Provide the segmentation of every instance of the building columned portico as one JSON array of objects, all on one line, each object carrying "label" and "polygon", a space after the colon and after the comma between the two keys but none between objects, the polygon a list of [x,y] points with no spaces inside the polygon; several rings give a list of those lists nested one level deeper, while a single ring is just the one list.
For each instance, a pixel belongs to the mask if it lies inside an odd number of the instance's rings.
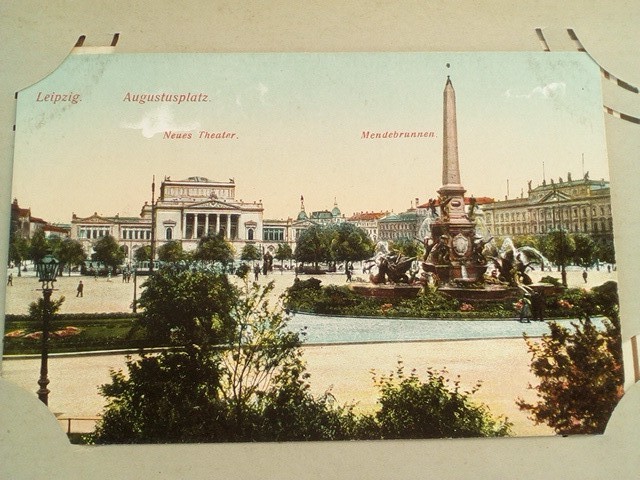
[{"label": "building columned portico", "polygon": [[89,217],[80,218],[74,214],[72,221],[71,237],[81,241],[89,254],[94,242],[107,235],[113,236],[119,244],[126,247],[128,261],[132,259],[136,249],[151,243],[152,222],[155,217],[155,242],[157,247],[170,241],[180,241],[186,251],[194,250],[202,237],[219,234],[234,245],[238,255],[246,242],[260,241],[263,236],[263,206],[261,202],[244,202],[235,198],[235,183],[232,178],[227,182],[216,182],[203,177],[190,177],[185,180],[174,181],[167,177],[161,184],[160,195],[154,204],[155,216],[151,204],[145,203],[139,217],[133,218],[99,216],[97,213]]},{"label": "building columned portico", "polygon": [[[261,202],[244,202],[235,198],[235,183],[232,178],[227,182],[216,182],[203,177],[190,177],[185,180],[174,181],[167,177],[162,183],[160,195],[155,205],[155,216],[156,242],[158,246],[173,240],[182,241],[184,250],[194,250],[202,237],[219,234],[236,246],[236,250],[240,251],[245,242],[261,238],[263,207]],[[151,220],[151,206],[147,204],[143,207],[142,217]]]}]

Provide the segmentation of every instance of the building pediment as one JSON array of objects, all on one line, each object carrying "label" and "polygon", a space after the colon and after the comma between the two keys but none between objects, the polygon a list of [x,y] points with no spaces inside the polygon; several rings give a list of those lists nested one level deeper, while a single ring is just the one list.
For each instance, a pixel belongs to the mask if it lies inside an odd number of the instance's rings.
[{"label": "building pediment", "polygon": [[185,208],[191,208],[213,210],[230,210],[228,209],[237,210],[241,210],[238,206],[216,199],[212,199],[210,200],[196,202],[189,204],[185,205]]},{"label": "building pediment", "polygon": [[92,216],[83,218],[73,218],[72,223],[94,224],[98,224],[113,223],[113,220],[98,215],[95,212]]},{"label": "building pediment", "polygon": [[540,204],[544,204],[548,203],[551,204],[563,201],[571,200],[572,197],[563,192],[559,191],[552,191],[547,194],[540,199],[534,203]]}]

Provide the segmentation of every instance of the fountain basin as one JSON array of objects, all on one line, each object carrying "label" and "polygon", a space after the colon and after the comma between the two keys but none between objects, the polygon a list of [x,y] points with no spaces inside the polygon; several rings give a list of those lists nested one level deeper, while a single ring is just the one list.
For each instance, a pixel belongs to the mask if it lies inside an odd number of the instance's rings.
[{"label": "fountain basin", "polygon": [[444,286],[437,288],[440,292],[450,296],[455,299],[461,301],[472,302],[493,301],[516,300],[523,294],[518,288],[512,287],[508,287],[501,285],[487,285],[477,288]]}]

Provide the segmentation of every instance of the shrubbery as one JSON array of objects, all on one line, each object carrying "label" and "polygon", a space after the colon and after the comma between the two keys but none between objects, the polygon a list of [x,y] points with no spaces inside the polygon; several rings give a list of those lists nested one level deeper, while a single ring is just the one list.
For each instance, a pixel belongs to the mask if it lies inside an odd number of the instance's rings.
[{"label": "shrubbery", "polygon": [[440,292],[435,288],[429,288],[420,292],[416,298],[410,299],[395,299],[367,297],[354,292],[345,286],[321,286],[321,281],[313,278],[302,281],[298,280],[287,290],[285,304],[289,310],[307,313],[352,316],[378,316],[420,318],[484,318],[488,317],[507,318],[514,316],[511,301],[493,302],[478,302],[465,310],[460,302]]},{"label": "shrubbery", "polygon": [[[547,424],[560,434],[577,434],[602,433],[616,405],[623,393],[624,377],[618,307],[617,288],[615,282],[608,282],[599,287],[594,287],[592,291],[561,300],[573,316],[577,316],[580,320],[574,323],[572,329],[562,327],[553,322],[549,324],[551,331],[538,342],[525,337],[532,358],[531,371],[541,380],[536,387],[530,387],[537,392],[538,402],[532,403],[519,399],[518,404],[522,410],[528,411],[535,422]],[[604,331],[597,329],[589,319],[596,314],[606,316]]]},{"label": "shrubbery", "polygon": [[481,387],[479,382],[471,391],[462,391],[459,380],[451,381],[446,376],[448,372],[442,371],[428,370],[426,380],[422,381],[414,370],[409,375],[405,375],[403,363],[399,362],[395,373],[374,379],[380,393],[378,401],[380,408],[374,415],[360,420],[359,429],[360,436],[385,439],[424,438],[498,437],[510,435],[512,425],[506,418],[494,418],[486,406],[474,403],[471,397]]},{"label": "shrubbery", "polygon": [[[515,299],[495,301],[461,302],[446,295],[433,286],[420,292],[416,298],[408,299],[394,299],[367,297],[351,291],[347,286],[321,285],[321,280],[311,278],[303,281],[298,280],[287,290],[285,305],[289,310],[307,313],[350,316],[379,316],[417,318],[449,318],[466,319],[489,318],[514,318],[516,314],[514,307]],[[584,314],[584,308],[576,310],[575,306],[581,305],[591,296],[586,290],[577,288],[561,290],[557,293],[545,295],[545,318],[578,318]]]},{"label": "shrubbery", "polygon": [[[398,382],[391,376],[381,378],[377,384],[380,391],[380,410],[373,415],[356,415],[351,405],[339,405],[329,390],[320,396],[312,395],[302,355],[300,336],[287,329],[287,318],[280,306],[271,306],[268,299],[273,284],[262,287],[245,283],[244,288],[230,289],[212,272],[159,270],[146,288],[159,288],[160,296],[143,300],[153,313],[154,324],[169,332],[172,348],[154,355],[143,354],[136,360],[127,360],[127,372],[111,371],[111,383],[100,388],[108,403],[91,439],[93,443],[121,443],[319,440],[446,437],[507,435],[509,428],[507,421],[493,419],[485,407],[474,405],[469,396],[477,391],[461,392],[458,381],[451,384],[442,373],[428,372],[428,379],[423,383],[414,372],[406,378],[402,378],[402,368],[398,369]],[[183,296],[186,286],[213,285],[224,298],[218,298],[218,308],[213,308],[209,298]],[[318,281],[295,286],[297,292],[321,291]],[[344,291],[330,288],[325,295],[337,301],[344,301]]]}]

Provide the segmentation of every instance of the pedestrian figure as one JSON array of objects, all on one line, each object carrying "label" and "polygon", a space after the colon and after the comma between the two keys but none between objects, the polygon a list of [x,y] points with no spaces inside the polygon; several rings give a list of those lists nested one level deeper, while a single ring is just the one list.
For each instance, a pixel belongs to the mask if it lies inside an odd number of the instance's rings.
[{"label": "pedestrian figure", "polygon": [[79,283],[77,287],[77,293],[76,297],[83,297],[83,290],[84,286],[82,281],[79,281]]},{"label": "pedestrian figure", "polygon": [[7,286],[13,286],[13,276],[10,272],[7,278]]},{"label": "pedestrian figure", "polygon": [[522,300],[522,307],[520,311],[520,319],[519,319],[521,323],[530,323],[531,313],[531,300],[529,294],[525,294]]},{"label": "pedestrian figure", "polygon": [[587,284],[588,275],[588,271],[587,273],[586,267],[583,271],[582,276],[585,284],[586,282]]},{"label": "pedestrian figure", "polygon": [[254,268],[254,281],[256,281],[257,283],[260,273],[261,270],[259,265],[256,265]]},{"label": "pedestrian figure", "polygon": [[611,266],[609,263],[607,266],[608,273],[611,273]]},{"label": "pedestrian figure", "polygon": [[541,292],[534,291],[531,301],[533,319],[536,321],[544,321],[544,315],[545,301],[543,296]]},{"label": "pedestrian figure", "polygon": [[346,278],[347,283],[352,281],[352,273],[351,269],[347,266],[345,268]]}]

